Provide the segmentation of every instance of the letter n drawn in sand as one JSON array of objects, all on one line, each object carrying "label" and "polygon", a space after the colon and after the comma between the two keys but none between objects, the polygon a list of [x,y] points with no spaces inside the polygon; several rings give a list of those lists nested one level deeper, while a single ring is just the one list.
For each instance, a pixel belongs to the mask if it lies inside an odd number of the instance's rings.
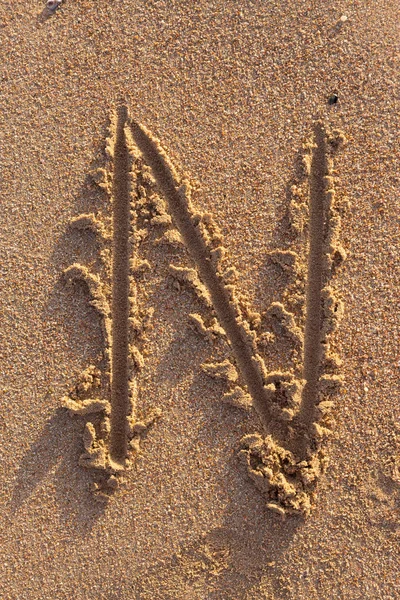
[{"label": "letter n drawn in sand", "polygon": [[[223,245],[221,233],[212,215],[194,209],[191,199],[192,185],[174,167],[159,143],[146,128],[132,120],[123,106],[113,115],[106,150],[109,165],[93,175],[109,197],[109,215],[81,215],[72,221],[74,227],[95,231],[102,244],[103,273],[97,275],[77,263],[64,272],[68,281],[85,281],[91,304],[100,315],[104,337],[104,359],[102,365],[88,367],[63,403],[71,412],[86,418],[83,438],[85,451],[79,462],[101,474],[95,488],[96,494],[108,497],[118,483],[117,475],[128,466],[130,450],[137,452],[140,436],[159,415],[159,410],[137,419],[138,377],[143,364],[142,347],[146,341],[145,330],[153,312],[141,305],[137,274],[150,267],[149,262],[138,257],[142,242],[150,227],[165,231],[155,242],[177,247],[186,246],[185,260],[189,265],[169,264],[169,272],[176,288],[187,285],[201,302],[202,312],[188,315],[188,325],[210,342],[219,359],[201,366],[206,375],[221,382],[226,388],[223,398],[224,403],[253,413],[255,431],[244,436],[240,443],[239,456],[253,482],[265,496],[267,507],[280,514],[295,513],[310,514],[317,483],[327,464],[323,443],[330,430],[331,397],[341,384],[340,361],[330,348],[330,337],[343,311],[332,286],[333,276],[346,255],[339,243],[342,206],[335,197],[332,156],[345,139],[341,132],[328,130],[320,123],[315,124],[313,135],[303,146],[302,167],[292,188],[289,219],[293,236],[289,246],[269,253],[271,260],[288,275],[288,287],[282,303],[277,301],[260,313],[253,310],[244,290],[237,288],[238,274],[234,266],[229,264],[229,253]],[[268,370],[268,356],[283,340],[291,345],[293,355],[286,370]]]}]

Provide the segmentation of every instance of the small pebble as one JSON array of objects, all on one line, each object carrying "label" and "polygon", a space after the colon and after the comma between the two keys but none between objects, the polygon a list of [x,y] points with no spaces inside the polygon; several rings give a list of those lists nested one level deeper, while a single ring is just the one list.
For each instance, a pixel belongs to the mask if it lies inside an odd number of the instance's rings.
[{"label": "small pebble", "polygon": [[56,10],[60,5],[62,1],[63,0],[47,0],[46,5],[47,9],[48,9],[52,11]]},{"label": "small pebble", "polygon": [[328,100],[328,104],[331,105],[336,104],[338,100],[338,94],[334,93],[332,94],[331,94]]}]

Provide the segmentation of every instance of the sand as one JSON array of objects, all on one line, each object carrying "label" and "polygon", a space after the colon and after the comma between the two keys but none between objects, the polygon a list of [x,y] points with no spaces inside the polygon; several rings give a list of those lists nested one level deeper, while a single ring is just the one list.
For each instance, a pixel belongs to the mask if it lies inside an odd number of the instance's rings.
[{"label": "sand", "polygon": [[398,146],[399,8],[396,2],[283,3],[269,2],[154,2],[66,0],[50,15],[41,0],[18,2],[5,1],[0,8],[2,69],[1,106],[0,318],[1,324],[0,424],[2,433],[0,598],[8,599],[261,599],[396,598],[399,594],[399,283]]}]

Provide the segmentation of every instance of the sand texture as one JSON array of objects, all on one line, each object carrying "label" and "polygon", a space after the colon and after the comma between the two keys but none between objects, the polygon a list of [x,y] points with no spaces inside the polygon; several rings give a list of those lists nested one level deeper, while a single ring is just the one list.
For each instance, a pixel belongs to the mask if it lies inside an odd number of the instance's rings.
[{"label": "sand texture", "polygon": [[397,2],[326,2],[208,1],[65,0],[53,11],[42,0],[6,1],[0,5],[1,109],[0,316],[1,320],[0,423],[1,429],[0,600],[257,600],[394,599],[400,597],[400,482],[399,335],[400,284],[399,149],[399,6]]}]

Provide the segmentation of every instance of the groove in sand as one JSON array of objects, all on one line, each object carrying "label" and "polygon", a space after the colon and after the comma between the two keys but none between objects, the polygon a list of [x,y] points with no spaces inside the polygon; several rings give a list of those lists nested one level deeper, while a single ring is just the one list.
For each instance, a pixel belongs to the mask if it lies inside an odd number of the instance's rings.
[{"label": "groove in sand", "polygon": [[170,212],[177,228],[182,237],[197,268],[201,280],[208,290],[217,316],[229,340],[239,368],[253,400],[253,405],[267,433],[271,425],[271,416],[264,388],[262,375],[248,342],[246,332],[236,318],[226,290],[212,263],[210,253],[201,235],[193,223],[188,206],[188,200],[183,189],[178,186],[170,167],[155,143],[148,133],[134,121],[130,121],[133,138],[151,169],[158,184],[168,203]]},{"label": "groove in sand", "polygon": [[129,238],[130,216],[129,173],[129,158],[124,129],[127,118],[127,107],[121,106],[118,110],[114,154],[114,167],[112,193],[113,231],[112,262],[112,337],[111,360],[111,422],[109,454],[111,465],[117,469],[124,468],[128,446],[126,417],[129,411],[128,364],[129,274]]},{"label": "groove in sand", "polygon": [[[302,429],[307,430],[312,424],[315,419],[315,411],[317,400],[317,388],[321,370],[322,346],[321,332],[322,324],[322,290],[325,284],[324,261],[324,239],[329,225],[325,199],[326,189],[326,177],[328,173],[325,133],[321,125],[317,125],[315,129],[315,147],[313,152],[309,182],[309,244],[308,269],[306,295],[306,314],[304,344],[303,378],[307,381],[303,390],[301,406],[298,419]],[[304,435],[298,439],[299,453],[304,454],[307,441]]]}]

